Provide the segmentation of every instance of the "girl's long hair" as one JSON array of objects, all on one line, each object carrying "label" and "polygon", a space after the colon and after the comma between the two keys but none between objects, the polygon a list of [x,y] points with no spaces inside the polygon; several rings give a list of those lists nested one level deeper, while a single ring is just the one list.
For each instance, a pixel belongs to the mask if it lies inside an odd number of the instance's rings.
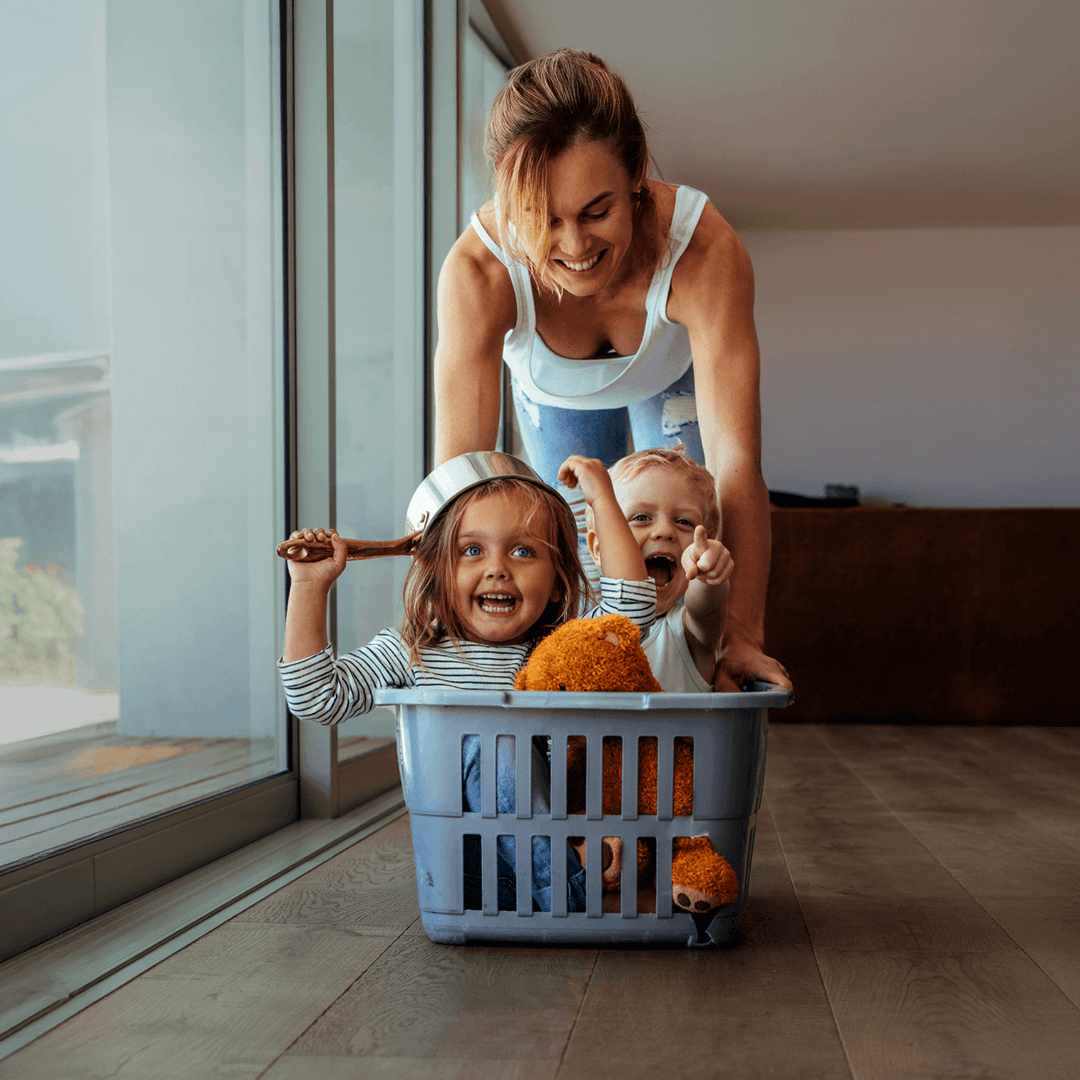
[{"label": "girl's long hair", "polygon": [[420,650],[446,637],[458,642],[464,638],[464,628],[454,605],[458,531],[467,507],[493,493],[521,493],[524,497],[522,527],[533,530],[550,551],[560,589],[560,600],[548,603],[530,634],[538,638],[581,612],[582,600],[590,595],[588,582],[578,556],[578,538],[569,509],[555,493],[523,479],[512,477],[496,477],[461,494],[439,515],[422,536],[406,578],[403,597],[404,613],[401,631],[412,664],[422,666]]},{"label": "girl's long hair", "polygon": [[595,54],[562,48],[513,69],[494,100],[488,121],[486,150],[494,169],[501,242],[511,255],[528,266],[536,281],[550,290],[561,293],[547,266],[550,247],[549,164],[560,153],[579,142],[596,141],[607,144],[625,168],[634,194],[633,240],[627,256],[631,270],[647,269],[651,274],[667,256],[666,238],[659,223],[655,202],[646,180],[652,162],[645,128],[626,83]]}]

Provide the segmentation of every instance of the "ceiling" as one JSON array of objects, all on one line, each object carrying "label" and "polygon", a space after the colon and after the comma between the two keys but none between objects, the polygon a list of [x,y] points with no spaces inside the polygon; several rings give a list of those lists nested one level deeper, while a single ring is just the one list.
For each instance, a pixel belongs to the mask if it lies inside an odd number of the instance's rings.
[{"label": "ceiling", "polygon": [[1080,224],[1080,4],[1073,0],[580,0],[484,0],[493,20],[519,61],[565,45],[595,52],[625,77],[652,132],[653,151],[665,180],[703,188],[736,228],[792,229]]}]

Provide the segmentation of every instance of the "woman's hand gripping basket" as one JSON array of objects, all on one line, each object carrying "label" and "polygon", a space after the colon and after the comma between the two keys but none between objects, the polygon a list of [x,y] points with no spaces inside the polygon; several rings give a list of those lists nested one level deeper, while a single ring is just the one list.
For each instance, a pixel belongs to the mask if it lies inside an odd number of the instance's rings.
[{"label": "woman's hand gripping basket", "polygon": [[[378,701],[398,707],[399,764],[411,822],[422,924],[432,941],[456,944],[480,941],[573,945],[653,942],[704,945],[721,944],[737,930],[744,905],[764,773],[768,708],[787,705],[790,692],[761,683],[740,694],[668,694],[657,690],[604,692],[604,686],[657,687],[637,642],[637,629],[620,615],[569,623],[541,643],[517,685],[550,689],[488,692],[418,689],[380,691]],[[637,852],[636,871],[622,866],[621,851]],[[479,787],[479,798],[465,799],[470,774]]]}]

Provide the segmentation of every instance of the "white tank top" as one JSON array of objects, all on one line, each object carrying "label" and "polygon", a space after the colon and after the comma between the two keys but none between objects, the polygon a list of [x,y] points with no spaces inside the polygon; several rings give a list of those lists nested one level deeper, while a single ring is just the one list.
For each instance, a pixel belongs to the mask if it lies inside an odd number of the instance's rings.
[{"label": "white tank top", "polygon": [[687,328],[667,320],[666,309],[673,270],[690,241],[708,197],[696,189],[680,186],[677,190],[674,212],[669,231],[669,258],[666,265],[656,270],[646,297],[646,325],[641,344],[635,355],[596,359],[570,359],[552,352],[537,333],[532,280],[527,266],[509,257],[485,230],[475,212],[471,218],[473,229],[509,272],[515,294],[517,310],[516,326],[506,334],[502,357],[528,398],[537,403],[581,410],[624,407],[648,399],[678,380],[690,367],[692,360]]},{"label": "white tank top", "polygon": [[691,655],[683,623],[684,603],[679,600],[665,615],[660,617],[643,635],[642,646],[654,676],[665,692],[684,693],[707,693],[713,691],[713,687],[701,676]]}]

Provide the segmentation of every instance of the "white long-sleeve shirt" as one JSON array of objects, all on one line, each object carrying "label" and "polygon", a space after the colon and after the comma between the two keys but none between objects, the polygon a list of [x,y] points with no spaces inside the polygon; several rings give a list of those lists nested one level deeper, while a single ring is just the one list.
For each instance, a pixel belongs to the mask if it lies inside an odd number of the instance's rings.
[{"label": "white long-sleeve shirt", "polygon": [[[289,663],[279,660],[279,670],[290,710],[299,718],[331,726],[370,711],[374,705],[373,697],[375,689],[432,686],[482,690],[512,690],[516,676],[538,641],[496,646],[445,639],[421,650],[422,666],[409,664],[408,650],[397,629],[384,629],[369,643],[335,660],[330,645],[315,655]],[[590,618],[612,613],[628,615],[644,634],[655,618],[655,584],[651,579],[639,582],[600,578],[601,601],[584,615]]]}]

